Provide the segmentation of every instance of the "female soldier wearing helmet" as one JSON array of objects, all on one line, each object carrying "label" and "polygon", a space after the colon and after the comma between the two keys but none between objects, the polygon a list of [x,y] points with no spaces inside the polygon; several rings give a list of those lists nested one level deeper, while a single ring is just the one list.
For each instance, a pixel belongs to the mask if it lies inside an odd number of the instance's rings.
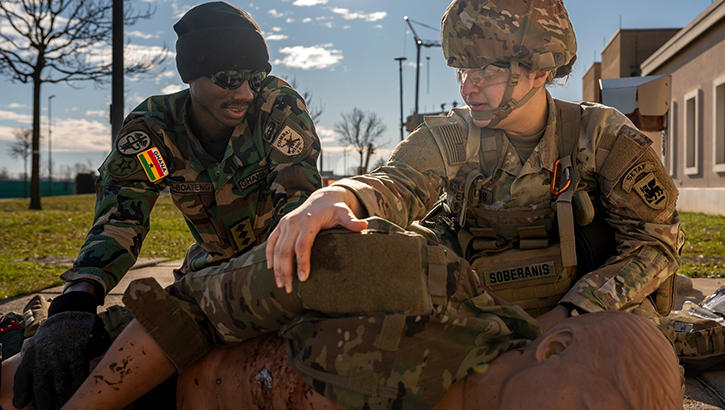
[{"label": "female soldier wearing helmet", "polygon": [[[309,251],[318,231],[339,225],[358,232],[366,225],[360,218],[376,215],[413,230],[426,231],[468,259],[488,289],[507,300],[520,305],[537,318],[544,331],[571,314],[609,310],[633,310],[656,321],[672,309],[674,276],[680,264],[678,253],[684,239],[675,205],[678,192],[646,138],[617,110],[594,103],[575,104],[552,99],[544,85],[568,75],[576,58],[576,38],[562,0],[505,1],[453,0],[442,19],[442,47],[447,64],[455,69],[466,107],[452,109],[447,116],[429,117],[396,148],[388,164],[367,175],[345,179],[314,193],[302,206],[285,217],[268,239],[267,258],[274,270],[278,286],[290,288],[295,264],[300,281],[310,276]],[[577,243],[613,235],[611,251],[592,259]],[[587,229],[595,235],[578,235]],[[595,250],[607,247],[594,245]]]}]

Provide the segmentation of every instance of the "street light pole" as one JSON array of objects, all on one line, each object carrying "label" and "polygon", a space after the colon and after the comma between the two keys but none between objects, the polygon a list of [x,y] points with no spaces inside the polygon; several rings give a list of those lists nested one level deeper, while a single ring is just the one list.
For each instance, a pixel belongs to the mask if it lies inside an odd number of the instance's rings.
[{"label": "street light pole", "polygon": [[401,142],[404,138],[404,133],[403,129],[404,125],[403,96],[403,67],[402,63],[406,60],[406,57],[397,57],[393,59],[399,62],[400,89],[400,136]]},{"label": "street light pole", "polygon": [[48,183],[48,196],[52,196],[52,148],[51,144],[52,138],[51,139],[52,129],[51,104],[51,100],[57,96],[55,95],[50,95],[48,98],[48,113],[49,111],[48,120],[48,142],[49,146],[48,159],[49,172]]}]

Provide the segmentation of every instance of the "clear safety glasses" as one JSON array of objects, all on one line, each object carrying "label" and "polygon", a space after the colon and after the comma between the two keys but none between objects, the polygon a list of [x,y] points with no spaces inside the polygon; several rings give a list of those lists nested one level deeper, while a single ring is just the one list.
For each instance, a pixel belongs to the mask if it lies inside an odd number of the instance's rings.
[{"label": "clear safety glasses", "polygon": [[470,79],[473,84],[477,87],[487,86],[495,84],[508,82],[510,73],[510,65],[507,63],[493,63],[481,68],[460,68],[456,69],[456,79],[462,87],[466,80]]}]

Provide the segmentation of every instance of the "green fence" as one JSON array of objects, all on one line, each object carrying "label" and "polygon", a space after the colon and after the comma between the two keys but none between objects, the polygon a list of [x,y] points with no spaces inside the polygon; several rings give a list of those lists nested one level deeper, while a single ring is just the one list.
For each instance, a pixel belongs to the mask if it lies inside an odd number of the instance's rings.
[{"label": "green fence", "polygon": [[[0,198],[22,198],[29,197],[29,180],[28,182],[26,191],[26,183],[23,181],[10,180],[6,181],[0,181]],[[72,195],[75,193],[73,181],[53,181],[51,186],[47,181],[41,181],[41,197],[67,195]]]}]

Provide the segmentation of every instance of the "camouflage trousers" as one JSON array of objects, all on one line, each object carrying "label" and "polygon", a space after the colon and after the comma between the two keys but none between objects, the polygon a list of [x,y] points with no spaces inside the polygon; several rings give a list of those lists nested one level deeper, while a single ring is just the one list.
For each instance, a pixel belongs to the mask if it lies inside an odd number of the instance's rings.
[{"label": "camouflage trousers", "polygon": [[[377,218],[370,218],[368,229],[361,234],[342,230],[325,231],[318,235],[312,250],[310,278],[305,282],[294,281],[292,294],[277,288],[272,271],[268,270],[265,256],[266,244],[261,245],[246,254],[219,265],[188,274],[164,290],[151,278],[133,281],[126,292],[123,301],[134,316],[153,338],[180,372],[215,346],[231,346],[258,335],[278,330],[292,319],[309,311],[322,312],[330,317],[376,313],[390,313],[410,315],[452,313],[465,301],[484,292],[479,279],[464,259],[443,246]],[[521,311],[524,321],[534,321]],[[376,240],[364,238],[374,234],[379,235]]]}]

